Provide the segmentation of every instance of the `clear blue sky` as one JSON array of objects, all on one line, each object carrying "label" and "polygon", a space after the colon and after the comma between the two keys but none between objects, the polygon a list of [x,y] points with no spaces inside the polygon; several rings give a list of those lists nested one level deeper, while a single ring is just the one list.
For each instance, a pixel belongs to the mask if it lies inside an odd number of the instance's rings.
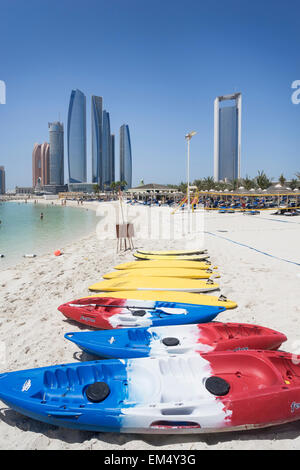
[{"label": "clear blue sky", "polygon": [[258,170],[263,170],[276,180],[282,171],[286,177],[291,178],[300,170],[300,107],[291,103],[292,81],[300,79],[300,2],[292,0],[283,1],[191,0],[0,0],[0,44],[1,56],[0,79],[7,83],[7,104],[0,106],[0,163],[6,167],[8,189],[24,185],[31,185],[31,155],[34,142],[48,141],[48,121],[63,120],[66,129],[69,98],[72,88],[79,88],[87,95],[88,178],[91,174],[90,139],[90,100],[92,94],[103,96],[105,108],[110,112],[112,131],[116,133],[117,180],[118,178],[119,128],[124,122],[130,126],[133,155],[133,181],[136,185],[142,177],[145,182],[176,183],[186,180],[186,132],[195,130],[199,133],[191,140],[191,179],[213,175],[213,101],[216,96],[241,90],[243,97],[242,132],[242,175],[256,176]]}]

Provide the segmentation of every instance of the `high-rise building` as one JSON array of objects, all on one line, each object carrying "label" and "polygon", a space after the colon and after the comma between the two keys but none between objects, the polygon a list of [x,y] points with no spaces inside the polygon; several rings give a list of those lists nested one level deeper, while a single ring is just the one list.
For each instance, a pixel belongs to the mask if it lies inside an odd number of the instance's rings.
[{"label": "high-rise building", "polygon": [[[235,93],[233,94],[224,96],[220,96],[215,99],[214,108],[214,177],[215,181],[232,181],[239,178],[241,173],[241,93]],[[227,103],[221,107],[219,103],[226,101],[230,101],[235,100],[234,106],[228,106]]]},{"label": "high-rise building", "polygon": [[92,95],[91,121],[92,143],[92,182],[101,185],[102,160],[102,101],[102,97]]},{"label": "high-rise building", "polygon": [[32,187],[35,187],[37,184],[40,177],[41,180],[41,144],[35,143],[34,146],[32,154]]},{"label": "high-rise building", "polygon": [[5,185],[5,170],[4,166],[0,166],[0,194],[5,194],[6,190]]},{"label": "high-rise building", "polygon": [[50,175],[46,184],[55,185],[59,186],[64,184],[64,128],[62,123],[58,122],[54,122],[52,123],[48,123],[50,148],[49,153],[49,170]]},{"label": "high-rise building", "polygon": [[102,150],[102,162],[101,181],[100,185],[101,189],[109,189],[112,182],[112,167],[111,160],[112,156],[111,149],[111,142],[110,121],[110,117],[108,112],[105,110],[103,111],[102,134],[102,141],[103,145]]},{"label": "high-rise building", "polygon": [[126,188],[132,188],[132,154],[131,147],[130,134],[128,125],[124,124],[120,128],[120,181],[126,181],[127,183]]},{"label": "high-rise building", "polygon": [[68,151],[69,183],[82,183],[87,181],[86,154],[86,97],[80,90],[76,89],[77,90],[72,90],[69,104],[68,117],[68,137],[67,135]]},{"label": "high-rise building", "polygon": [[111,152],[110,161],[111,182],[114,182],[115,180],[115,135],[113,134],[111,134],[111,138],[110,151]]},{"label": "high-rise building", "polygon": [[50,182],[50,144],[45,142],[41,146],[41,184],[44,185],[48,185]]},{"label": "high-rise building", "polygon": [[50,179],[50,167],[49,163],[50,155],[50,148],[49,143],[45,143],[41,144],[35,143],[32,154],[32,186],[34,187],[39,184],[44,185],[49,184]]}]

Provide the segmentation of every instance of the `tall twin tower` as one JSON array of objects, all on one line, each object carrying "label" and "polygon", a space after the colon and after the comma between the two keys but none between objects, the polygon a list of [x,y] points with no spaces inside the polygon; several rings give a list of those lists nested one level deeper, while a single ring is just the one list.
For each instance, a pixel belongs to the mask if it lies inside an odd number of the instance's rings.
[{"label": "tall twin tower", "polygon": [[[91,103],[91,134],[92,166],[92,182],[99,185],[100,189],[109,189],[111,183],[115,181],[115,135],[111,133],[110,120],[109,113],[103,109],[103,102],[102,97],[92,95]],[[68,155],[69,179],[69,183],[84,183],[87,181],[86,134],[86,97],[79,89],[72,90],[69,104],[67,137]],[[131,187],[132,183],[132,160],[129,130],[128,126],[124,124],[120,129],[120,181],[127,181],[127,187]],[[123,138],[124,128],[126,129],[126,139]]]}]

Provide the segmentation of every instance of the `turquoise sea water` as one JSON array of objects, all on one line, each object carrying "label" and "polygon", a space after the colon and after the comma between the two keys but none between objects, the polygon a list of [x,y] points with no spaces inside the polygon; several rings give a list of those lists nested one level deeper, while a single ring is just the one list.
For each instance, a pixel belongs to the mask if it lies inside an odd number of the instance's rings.
[{"label": "turquoise sea water", "polygon": [[[0,254],[4,254],[4,258],[0,258],[0,269],[13,265],[23,260],[23,255],[33,253],[39,255],[60,249],[65,245],[90,233],[95,233],[97,219],[94,211],[78,208],[41,204],[10,202],[0,203]],[[43,219],[39,218],[43,212]]]}]

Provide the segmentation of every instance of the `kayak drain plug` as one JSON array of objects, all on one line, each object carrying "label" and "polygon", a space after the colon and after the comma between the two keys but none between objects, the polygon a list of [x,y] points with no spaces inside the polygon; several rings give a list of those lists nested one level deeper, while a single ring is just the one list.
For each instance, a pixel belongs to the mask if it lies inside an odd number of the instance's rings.
[{"label": "kayak drain plug", "polygon": [[207,378],[205,382],[205,386],[208,391],[212,394],[218,396],[223,396],[229,393],[230,387],[229,383],[227,381],[220,377],[214,376],[210,376],[212,377]]},{"label": "kayak drain plug", "polygon": [[133,312],[132,310],[132,315],[135,316],[143,316],[147,313],[146,312],[145,310],[134,310]]},{"label": "kayak drain plug", "polygon": [[167,337],[163,339],[162,342],[165,346],[177,346],[180,342],[177,338],[173,337]]},{"label": "kayak drain plug", "polygon": [[100,402],[106,399],[107,397],[110,393],[110,389],[108,385],[104,382],[95,382],[87,387],[86,391],[86,395],[89,401],[96,403]]}]

